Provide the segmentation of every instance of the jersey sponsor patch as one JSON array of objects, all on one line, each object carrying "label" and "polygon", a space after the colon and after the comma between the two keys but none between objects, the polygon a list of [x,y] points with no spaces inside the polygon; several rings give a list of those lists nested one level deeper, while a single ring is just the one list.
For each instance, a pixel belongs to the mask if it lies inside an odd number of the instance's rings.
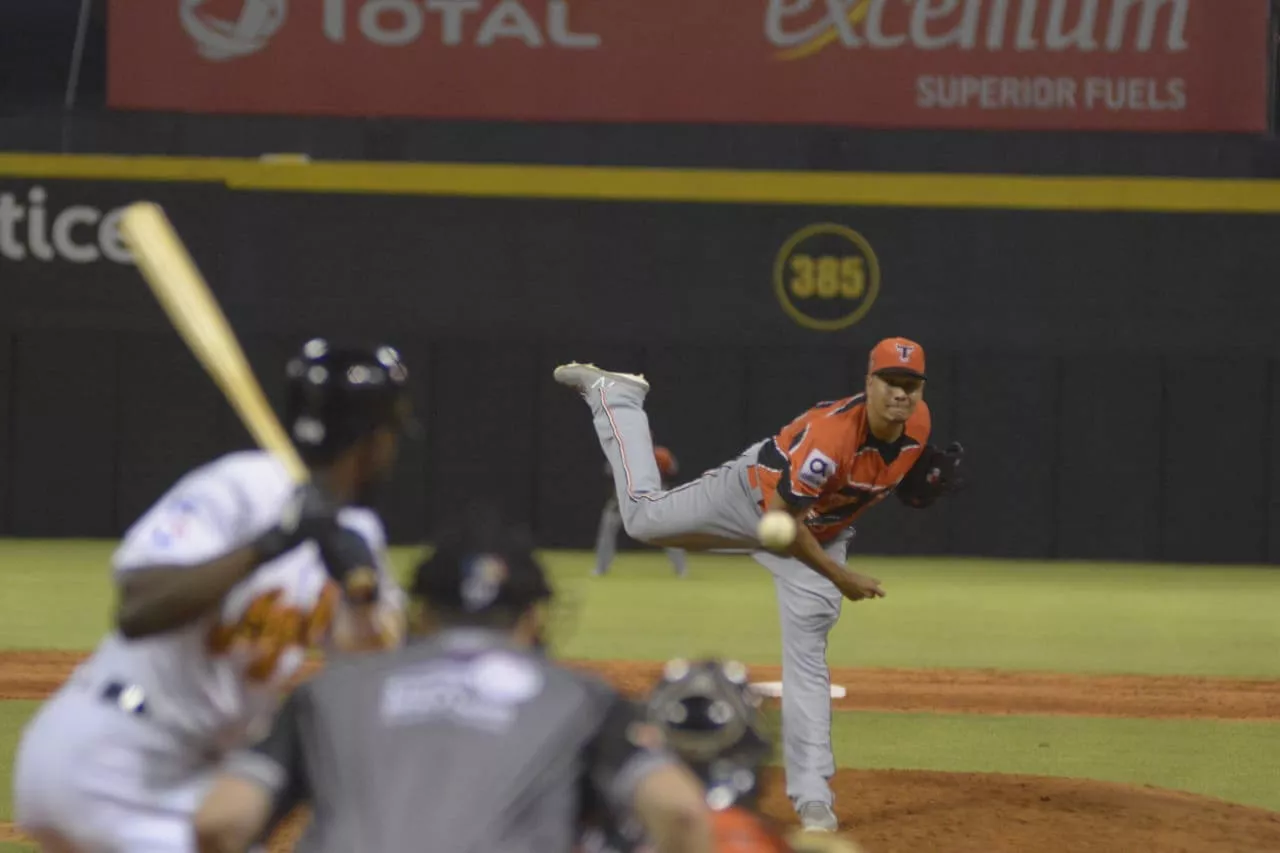
[{"label": "jersey sponsor patch", "polygon": [[801,466],[795,473],[796,479],[813,489],[821,489],[834,474],[837,466],[833,459],[817,449],[812,449],[805,458]]}]

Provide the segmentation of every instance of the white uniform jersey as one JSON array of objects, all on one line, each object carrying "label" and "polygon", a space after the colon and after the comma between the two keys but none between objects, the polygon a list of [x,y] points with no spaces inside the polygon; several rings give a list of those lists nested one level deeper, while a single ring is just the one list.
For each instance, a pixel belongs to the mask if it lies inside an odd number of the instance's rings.
[{"label": "white uniform jersey", "polygon": [[[228,594],[220,611],[182,629],[130,642],[116,632],[106,637],[78,674],[101,683],[113,681],[139,688],[149,717],[192,749],[213,754],[241,744],[263,730],[277,707],[282,687],[304,661],[306,640],[326,637],[341,594],[326,572],[315,543],[308,542],[257,569]],[[191,472],[180,480],[128,530],[112,561],[116,575],[150,566],[197,565],[242,547],[278,523],[285,504],[295,488],[284,467],[269,453],[255,451],[232,453]],[[364,537],[377,561],[383,600],[402,609],[405,597],[387,569],[385,531],[373,510],[349,507],[340,511],[339,522]],[[252,623],[274,638],[250,645],[238,641]]]}]

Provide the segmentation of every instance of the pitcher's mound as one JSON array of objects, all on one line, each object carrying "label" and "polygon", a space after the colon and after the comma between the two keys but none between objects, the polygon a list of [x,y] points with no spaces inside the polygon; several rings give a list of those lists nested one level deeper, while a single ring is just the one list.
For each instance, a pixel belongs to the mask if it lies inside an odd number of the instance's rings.
[{"label": "pitcher's mound", "polygon": [[[1008,775],[906,771],[841,771],[832,781],[842,826],[869,853],[1249,853],[1280,850],[1280,813],[1165,790],[1083,780]],[[780,775],[770,775],[766,811],[792,822],[794,817],[782,793]]]},{"label": "pitcher's mound", "polygon": [[[1273,853],[1280,850],[1280,814],[1179,792],[1082,780],[1007,775],[905,771],[841,771],[832,781],[842,828],[868,853]],[[781,790],[781,773],[773,769],[767,773],[765,811],[792,825],[795,817]],[[289,850],[301,826],[293,820],[273,839],[272,852]]]}]

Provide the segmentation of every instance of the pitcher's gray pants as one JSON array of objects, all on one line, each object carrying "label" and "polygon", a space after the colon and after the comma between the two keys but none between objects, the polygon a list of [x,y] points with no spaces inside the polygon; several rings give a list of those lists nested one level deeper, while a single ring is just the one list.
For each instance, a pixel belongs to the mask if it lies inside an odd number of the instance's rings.
[{"label": "pitcher's gray pants", "polygon": [[[599,525],[595,552],[596,562],[593,574],[598,575],[606,574],[616,555],[618,534],[623,528],[623,520],[616,497],[611,497],[602,510]],[[686,551],[679,548],[665,548],[665,552],[677,575],[683,577],[687,571]]]},{"label": "pitcher's gray pants", "polygon": [[[795,805],[815,801],[831,805],[834,797],[828,782],[835,771],[831,734],[830,672],[826,660],[828,634],[839,619],[844,597],[832,583],[795,559],[757,550],[753,558],[773,574],[780,614],[783,653],[782,682],[783,755],[786,768],[786,793]],[[836,562],[844,564],[852,535],[850,531],[825,546],[825,550]]]},{"label": "pitcher's gray pants", "polygon": [[[732,547],[734,543],[752,549],[754,558],[774,575],[781,625],[783,652],[783,745],[788,795],[796,805],[809,801],[834,802],[828,782],[835,769],[831,741],[830,676],[826,661],[827,636],[840,614],[843,597],[835,586],[797,560],[759,550],[755,528],[761,515],[759,491],[750,485],[749,468],[755,463],[759,443],[730,461],[675,489],[663,491],[652,445],[650,427],[643,406],[643,391],[622,383],[605,384],[585,392],[600,444],[612,468],[623,525],[631,537],[643,542],[701,535],[724,541],[707,548]],[[838,562],[845,563],[851,531],[828,544],[825,550]]]}]

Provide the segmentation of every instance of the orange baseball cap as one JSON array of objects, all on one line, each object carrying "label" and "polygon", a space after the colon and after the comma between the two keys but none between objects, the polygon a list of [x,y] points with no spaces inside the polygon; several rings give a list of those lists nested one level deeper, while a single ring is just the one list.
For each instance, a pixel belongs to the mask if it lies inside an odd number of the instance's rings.
[{"label": "orange baseball cap", "polygon": [[927,379],[925,368],[925,354],[923,349],[918,343],[902,337],[895,337],[882,340],[871,350],[868,373],[875,374],[886,372],[905,374]]}]

